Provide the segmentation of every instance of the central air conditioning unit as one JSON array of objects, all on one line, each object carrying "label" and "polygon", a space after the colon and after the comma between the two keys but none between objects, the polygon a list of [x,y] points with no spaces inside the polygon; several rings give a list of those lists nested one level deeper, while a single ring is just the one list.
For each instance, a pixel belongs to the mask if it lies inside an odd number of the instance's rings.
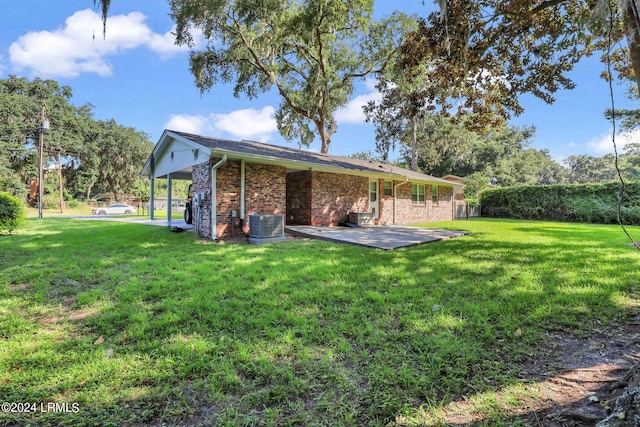
[{"label": "central air conditioning unit", "polygon": [[257,215],[249,215],[249,241],[253,243],[266,243],[286,240],[284,234],[284,216],[281,214]]}]

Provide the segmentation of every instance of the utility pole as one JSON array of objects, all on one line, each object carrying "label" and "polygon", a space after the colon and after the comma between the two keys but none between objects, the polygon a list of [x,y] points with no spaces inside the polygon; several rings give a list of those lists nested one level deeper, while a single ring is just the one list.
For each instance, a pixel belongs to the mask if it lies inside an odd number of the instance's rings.
[{"label": "utility pole", "polygon": [[46,102],[43,100],[42,104],[41,115],[41,123],[39,135],[39,171],[38,194],[39,198],[38,205],[38,217],[42,219],[43,201],[43,189],[44,167],[43,161],[44,157],[44,132],[49,129],[49,121],[45,117]]},{"label": "utility pole", "polygon": [[60,209],[60,213],[63,213],[64,203],[63,182],[62,169],[61,158],[61,154],[59,150],[57,154],[58,165],[58,169],[59,191],[59,197]]}]

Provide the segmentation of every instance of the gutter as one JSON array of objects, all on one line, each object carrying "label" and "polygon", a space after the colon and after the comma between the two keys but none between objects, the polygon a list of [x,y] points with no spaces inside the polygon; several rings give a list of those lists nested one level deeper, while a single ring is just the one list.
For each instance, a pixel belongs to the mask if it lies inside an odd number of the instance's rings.
[{"label": "gutter", "polygon": [[227,155],[225,154],[222,159],[212,166],[211,173],[211,236],[212,240],[217,240],[217,211],[216,207],[217,203],[216,188],[216,183],[217,179],[216,170],[220,167],[227,162]]},{"label": "gutter", "polygon": [[396,209],[397,211],[396,204],[397,200],[396,193],[397,188],[408,183],[409,181],[408,177],[405,177],[405,181],[398,184],[394,185],[393,190],[393,198],[394,202],[393,207],[393,223],[395,226],[396,222]]},{"label": "gutter", "polygon": [[241,164],[240,193],[240,224],[241,230],[244,234],[245,207],[245,198],[246,194],[245,181],[246,180],[245,176],[246,172],[245,173],[246,167],[244,158],[241,160]]}]

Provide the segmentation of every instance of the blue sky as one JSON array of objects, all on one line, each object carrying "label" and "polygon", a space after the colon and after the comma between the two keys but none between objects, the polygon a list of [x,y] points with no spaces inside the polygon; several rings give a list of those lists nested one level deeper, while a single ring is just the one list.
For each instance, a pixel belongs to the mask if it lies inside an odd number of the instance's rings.
[{"label": "blue sky", "polygon": [[[168,0],[113,0],[105,40],[102,36],[102,23],[90,0],[3,0],[0,6],[0,79],[12,74],[31,79],[35,77],[54,79],[73,88],[73,103],[78,106],[89,102],[95,106],[95,117],[99,119],[114,119],[119,123],[148,133],[155,143],[165,128],[173,129],[232,139],[251,139],[273,144],[297,147],[296,143],[285,142],[277,133],[274,113],[281,100],[274,92],[266,93],[252,100],[234,98],[230,86],[217,86],[202,95],[196,87],[188,65],[188,50],[174,45]],[[574,90],[557,93],[556,102],[551,106],[531,96],[521,98],[525,113],[511,121],[517,125],[536,125],[537,131],[531,146],[538,149],[548,149],[554,159],[559,161],[573,154],[602,155],[612,151],[611,126],[602,113],[610,106],[608,86],[599,76],[605,67],[595,57],[579,64],[570,75],[578,85]],[[373,80],[359,82],[349,104],[337,114],[338,130],[332,140],[330,154],[344,155],[376,148],[373,125],[364,123],[361,107],[366,101],[376,97]],[[430,1],[403,0],[402,11],[424,15],[435,7]],[[626,85],[615,85],[616,107],[621,108],[638,108],[625,97]],[[376,15],[382,16],[390,13],[400,2],[376,0]],[[621,146],[628,142],[640,142],[640,133],[616,137]],[[319,150],[319,142],[315,142],[310,149]]]}]

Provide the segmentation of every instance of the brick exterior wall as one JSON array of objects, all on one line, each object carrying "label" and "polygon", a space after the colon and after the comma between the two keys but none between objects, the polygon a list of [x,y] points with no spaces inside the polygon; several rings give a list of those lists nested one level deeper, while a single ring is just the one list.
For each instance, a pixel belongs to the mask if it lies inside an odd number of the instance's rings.
[{"label": "brick exterior wall", "polygon": [[425,204],[412,204],[411,189],[411,183],[410,182],[396,188],[396,224],[412,224],[424,222],[431,222],[449,220],[453,219],[453,187],[439,187],[439,201],[437,205],[433,205],[431,198],[431,185],[425,185]]},{"label": "brick exterior wall", "polygon": [[349,212],[367,212],[369,208],[368,203],[369,179],[365,177],[321,172],[311,172],[311,220],[310,225],[336,225],[342,221],[347,221]]},{"label": "brick exterior wall", "polygon": [[[240,235],[240,202],[241,184],[240,186],[241,166],[240,161],[228,161],[216,170],[216,230],[218,238],[223,238],[229,236]],[[213,159],[214,165],[219,159]],[[236,216],[232,217],[235,211]]]},{"label": "brick exterior wall", "polygon": [[[248,215],[255,213],[263,214],[286,213],[286,171],[285,167],[245,163],[245,216],[242,231],[240,227],[241,166],[241,161],[228,161],[216,170],[216,219],[217,227],[216,234],[218,238],[230,237],[248,231]],[[200,209],[200,235],[211,238],[211,167],[220,160],[213,158],[210,162],[197,165],[193,167],[192,180],[195,192],[206,194],[206,198]],[[232,216],[235,210],[236,217]]]},{"label": "brick exterior wall", "polygon": [[[393,196],[384,196],[384,180],[378,180],[379,198],[379,212],[378,219],[382,225],[393,224],[394,199]],[[391,185],[396,185],[399,181],[394,181]]]},{"label": "brick exterior wall", "polygon": [[[286,168],[281,166],[263,165],[250,163],[246,163],[245,170],[245,194],[246,198],[245,207],[245,231],[248,231],[248,215],[253,213],[262,214],[282,214],[286,216]],[[240,182],[239,176],[237,181]]]},{"label": "brick exterior wall", "polygon": [[[441,221],[452,220],[454,219],[453,208],[453,187],[446,187],[438,186],[438,198],[439,200],[437,206],[432,206],[432,212],[430,216],[430,221]],[[429,202],[431,199],[429,196]]]},{"label": "brick exterior wall", "polygon": [[[369,177],[310,171],[300,171],[287,174],[285,167],[245,163],[245,216],[242,231],[240,227],[241,161],[228,161],[216,170],[217,206],[217,238],[223,238],[248,232],[248,215],[255,213],[262,214],[284,214],[287,224],[300,224],[322,226],[334,226],[347,219],[350,212],[369,212]],[[409,224],[453,219],[453,187],[439,187],[439,201],[435,206],[431,199],[431,186],[425,185],[425,203],[421,205],[411,204],[411,182],[393,181],[397,196],[384,196],[384,180],[378,180],[379,219],[382,224],[392,224],[394,220],[398,224]],[[205,197],[200,209],[200,235],[211,238],[211,168],[219,159],[193,166],[193,179],[194,193],[204,193]]]},{"label": "brick exterior wall", "polygon": [[[209,162],[206,162],[193,166],[192,171],[192,175],[193,193],[205,194],[205,202],[200,204],[199,213],[199,232],[202,236],[209,237],[211,236],[211,186],[211,166]],[[194,226],[195,224],[197,212],[194,210]]]}]

